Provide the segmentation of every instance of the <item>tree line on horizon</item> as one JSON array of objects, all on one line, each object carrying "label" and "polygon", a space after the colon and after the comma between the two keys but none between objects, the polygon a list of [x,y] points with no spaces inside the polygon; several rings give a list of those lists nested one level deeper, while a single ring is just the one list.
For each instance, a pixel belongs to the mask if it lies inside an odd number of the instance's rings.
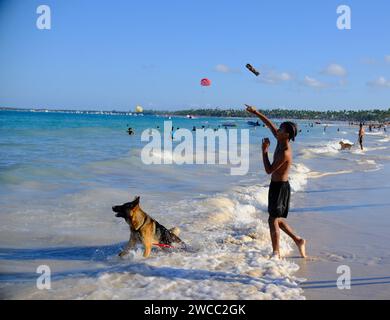
[{"label": "tree line on horizon", "polygon": [[[390,122],[390,108],[386,110],[377,109],[371,110],[359,110],[319,111],[309,110],[279,109],[258,109],[269,118],[290,119],[315,120],[341,121],[362,122],[367,122],[371,121],[376,122]],[[191,109],[171,111],[151,110],[144,110],[143,115],[150,115],[193,116],[216,117],[223,117],[227,118],[232,117],[249,118],[253,118],[253,115],[249,113],[244,109],[223,109],[217,108],[213,109],[202,108],[198,109]],[[133,113],[130,111],[120,111],[114,110],[110,111],[82,110],[51,109],[50,112],[72,112],[91,113],[95,112],[108,113],[124,114]],[[26,111],[31,109],[4,107],[0,107],[0,110],[19,111]],[[46,111],[46,109],[33,109],[36,111]]]},{"label": "tree line on horizon", "polygon": [[[382,110],[378,109],[370,110],[351,110],[329,111],[324,111],[284,109],[275,109],[263,110],[259,109],[260,112],[271,118],[308,119],[328,120],[339,121],[372,121],[385,122],[390,121],[390,108],[387,110]],[[190,115],[193,116],[218,117],[232,117],[253,118],[253,115],[244,110],[234,109],[221,109],[217,108],[213,109],[202,109],[192,109],[172,111],[162,111],[154,110],[144,111],[144,114],[171,115],[184,116]]]}]

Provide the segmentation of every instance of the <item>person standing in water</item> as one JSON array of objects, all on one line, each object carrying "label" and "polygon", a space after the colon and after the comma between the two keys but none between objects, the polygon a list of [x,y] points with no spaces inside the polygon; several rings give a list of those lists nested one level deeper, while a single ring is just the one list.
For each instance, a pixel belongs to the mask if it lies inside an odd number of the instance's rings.
[{"label": "person standing in water", "polygon": [[360,123],[359,133],[358,136],[358,140],[361,150],[363,150],[363,138],[365,134],[365,129],[364,131],[363,123]]},{"label": "person standing in water", "polygon": [[304,259],[306,256],[305,247],[307,241],[295,234],[285,220],[288,215],[291,191],[289,181],[289,170],[293,161],[290,140],[294,141],[298,131],[295,123],[291,122],[283,122],[278,129],[269,119],[254,107],[246,105],[247,111],[260,118],[265,125],[269,128],[274,136],[277,140],[277,145],[275,150],[272,165],[268,156],[268,151],[271,141],[267,138],[263,139],[262,146],[263,163],[266,173],[271,175],[271,181],[269,189],[268,201],[269,225],[274,257],[280,258],[280,229],[293,239],[298,248],[301,255]]}]

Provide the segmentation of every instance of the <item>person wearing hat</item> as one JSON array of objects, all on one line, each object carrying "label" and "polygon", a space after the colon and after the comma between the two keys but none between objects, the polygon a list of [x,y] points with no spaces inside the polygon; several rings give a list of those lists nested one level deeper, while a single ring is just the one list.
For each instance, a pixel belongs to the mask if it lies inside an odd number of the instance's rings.
[{"label": "person wearing hat", "polygon": [[292,149],[290,144],[290,140],[295,141],[298,131],[297,125],[291,121],[284,122],[280,125],[279,129],[264,115],[254,107],[246,105],[247,111],[260,118],[269,129],[277,140],[277,145],[274,153],[273,162],[271,163],[268,156],[268,151],[270,144],[269,138],[263,139],[262,146],[262,151],[264,167],[267,174],[271,174],[271,181],[269,189],[268,201],[269,225],[274,257],[280,258],[280,229],[293,239],[298,248],[301,255],[304,259],[306,255],[305,249],[306,241],[295,234],[285,220],[288,214],[289,208],[291,191],[289,181],[289,171],[293,160],[292,155]]}]

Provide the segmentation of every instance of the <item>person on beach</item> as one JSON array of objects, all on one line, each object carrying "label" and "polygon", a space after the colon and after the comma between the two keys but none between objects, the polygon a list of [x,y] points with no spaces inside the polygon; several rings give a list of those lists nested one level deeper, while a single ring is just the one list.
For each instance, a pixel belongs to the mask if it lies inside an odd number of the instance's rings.
[{"label": "person on beach", "polygon": [[361,150],[363,150],[363,138],[365,134],[365,129],[364,131],[363,123],[360,123],[359,133],[358,136],[358,140]]},{"label": "person on beach", "polygon": [[277,145],[275,150],[272,165],[268,156],[268,151],[270,144],[269,138],[263,139],[262,148],[263,161],[266,173],[271,175],[271,181],[269,189],[268,201],[269,225],[273,251],[273,257],[280,258],[280,229],[290,236],[297,246],[302,257],[305,258],[306,254],[305,250],[306,240],[296,235],[284,219],[288,216],[290,197],[289,170],[293,161],[292,156],[292,149],[290,144],[290,140],[294,141],[298,131],[295,123],[289,122],[283,122],[278,129],[269,119],[254,107],[246,105],[247,111],[260,118],[265,125],[269,128],[274,136],[277,140]]}]

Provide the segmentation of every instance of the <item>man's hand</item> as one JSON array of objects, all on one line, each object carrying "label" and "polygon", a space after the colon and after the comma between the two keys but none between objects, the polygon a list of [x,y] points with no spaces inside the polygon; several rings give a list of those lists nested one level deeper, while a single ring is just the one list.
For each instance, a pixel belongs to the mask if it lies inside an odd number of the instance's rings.
[{"label": "man's hand", "polygon": [[263,114],[254,107],[249,105],[245,104],[247,112],[252,113],[252,114],[261,119],[261,120],[271,131],[274,136],[277,137],[277,127]]},{"label": "man's hand", "polygon": [[250,113],[255,114],[257,110],[256,109],[255,107],[247,105],[247,104],[244,105],[247,107],[246,110],[247,111]]},{"label": "man's hand", "polygon": [[264,138],[262,141],[262,149],[263,153],[267,153],[270,145],[270,142],[269,138]]}]

